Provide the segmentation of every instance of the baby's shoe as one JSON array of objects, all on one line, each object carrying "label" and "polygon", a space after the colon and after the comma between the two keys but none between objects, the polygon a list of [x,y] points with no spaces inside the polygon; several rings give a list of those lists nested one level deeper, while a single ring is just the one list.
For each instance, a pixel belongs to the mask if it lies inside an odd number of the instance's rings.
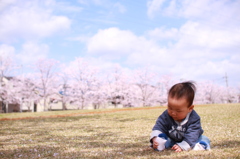
[{"label": "baby's shoe", "polygon": [[158,144],[157,150],[160,151],[164,150],[165,148],[165,143],[168,141],[164,139],[159,137],[156,137],[156,141]]},{"label": "baby's shoe", "polygon": [[201,141],[195,145],[193,149],[194,150],[206,150],[207,148],[207,144],[203,141]]}]

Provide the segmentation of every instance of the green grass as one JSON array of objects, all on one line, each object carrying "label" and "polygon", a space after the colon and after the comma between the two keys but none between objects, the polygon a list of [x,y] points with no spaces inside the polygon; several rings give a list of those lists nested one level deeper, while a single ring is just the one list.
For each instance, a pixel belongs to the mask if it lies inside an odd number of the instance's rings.
[{"label": "green grass", "polygon": [[[196,106],[195,109],[201,117],[203,129],[205,130],[204,135],[208,136],[211,140],[212,151],[193,151],[177,153],[170,150],[166,150],[162,152],[153,151],[149,146],[149,136],[157,118],[167,107],[155,107],[155,109],[149,109],[135,110],[131,109],[117,112],[109,112],[112,110],[91,110],[91,112],[102,112],[99,114],[80,114],[90,112],[90,110],[59,112],[35,113],[9,114],[1,114],[0,119],[7,118],[15,118],[36,117],[38,118],[15,120],[4,120],[0,121],[0,158],[64,158],[88,158],[92,159],[119,158],[151,158],[190,158],[240,158],[240,104],[210,105]],[[74,116],[45,118],[46,116],[57,115],[78,113]],[[44,118],[39,117],[44,115]]]}]

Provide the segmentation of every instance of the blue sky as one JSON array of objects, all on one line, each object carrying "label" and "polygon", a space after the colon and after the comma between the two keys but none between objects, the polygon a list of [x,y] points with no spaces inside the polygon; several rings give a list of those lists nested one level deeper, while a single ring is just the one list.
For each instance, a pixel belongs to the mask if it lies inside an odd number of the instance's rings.
[{"label": "blue sky", "polygon": [[240,85],[240,1],[236,0],[142,0],[135,1],[125,0],[23,0],[1,0],[0,5],[0,54],[5,55],[9,55],[24,66],[30,65],[39,58],[51,58],[67,64],[79,57],[87,59],[95,66],[105,69],[111,68],[114,64],[118,64],[127,69],[141,68],[147,65],[150,66],[161,75],[171,75],[177,79],[182,79],[200,81],[209,80],[225,85],[224,77],[227,72],[229,85],[236,87]]}]

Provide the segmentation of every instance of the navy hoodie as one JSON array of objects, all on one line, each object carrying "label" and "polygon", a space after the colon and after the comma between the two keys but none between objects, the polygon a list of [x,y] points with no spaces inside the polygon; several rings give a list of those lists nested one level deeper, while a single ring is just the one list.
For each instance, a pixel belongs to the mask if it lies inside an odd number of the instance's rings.
[{"label": "navy hoodie", "polygon": [[203,130],[201,126],[200,117],[196,112],[195,110],[192,110],[182,122],[175,121],[171,116],[170,117],[167,110],[165,110],[158,118],[152,130],[150,141],[152,144],[152,138],[157,136],[162,133],[166,134],[171,140],[175,142],[184,150],[189,150],[195,146],[195,145],[198,141],[199,137],[203,134]]}]

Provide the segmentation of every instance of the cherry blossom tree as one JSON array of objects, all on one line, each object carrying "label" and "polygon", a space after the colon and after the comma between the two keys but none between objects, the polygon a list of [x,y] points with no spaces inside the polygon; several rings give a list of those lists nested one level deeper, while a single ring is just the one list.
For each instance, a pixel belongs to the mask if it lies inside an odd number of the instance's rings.
[{"label": "cherry blossom tree", "polygon": [[71,86],[69,84],[70,78],[68,74],[68,70],[66,66],[64,65],[62,65],[61,69],[61,73],[59,75],[59,81],[60,79],[59,84],[60,82],[59,88],[60,92],[59,94],[59,98],[62,103],[62,110],[66,110],[68,109],[67,107],[67,103],[71,101],[71,98],[69,93],[71,89]]},{"label": "cherry blossom tree", "polygon": [[72,80],[70,86],[71,84],[71,88],[70,95],[72,98],[73,103],[77,104],[78,105],[78,109],[82,109],[87,106],[91,103],[91,93],[93,90],[97,80],[96,76],[97,70],[89,65],[83,58],[76,58],[75,61],[72,62],[69,71],[69,76]]},{"label": "cherry blossom tree", "polygon": [[232,87],[227,87],[225,88],[225,92],[226,102],[229,103],[237,103],[238,101],[238,93],[237,89],[236,89]]},{"label": "cherry blossom tree", "polygon": [[20,112],[22,112],[22,108],[24,104],[28,109],[29,112],[33,107],[34,103],[39,100],[39,96],[37,93],[37,88],[33,81],[28,77],[23,76],[25,75],[20,75],[20,76],[13,78],[10,82],[12,86],[12,94],[14,95],[15,103],[19,104],[20,108]]},{"label": "cherry blossom tree", "polygon": [[198,83],[197,87],[197,91],[195,100],[197,104],[206,104],[223,103],[228,103],[230,99],[235,97],[231,96],[228,95],[230,95],[228,89],[224,86],[219,85],[215,84],[211,81],[206,81],[204,82]]},{"label": "cherry blossom tree", "polygon": [[35,65],[35,69],[36,73],[35,78],[36,85],[39,93],[39,96],[41,96],[43,100],[44,111],[48,111],[49,107],[49,98],[53,95],[57,93],[58,93],[58,85],[57,71],[58,67],[57,66],[59,62],[55,60],[49,59],[41,59],[37,61]]},{"label": "cherry blossom tree", "polygon": [[[5,109],[9,109],[7,108],[8,106],[8,93],[9,95],[8,91],[9,89],[7,88],[8,84],[7,82],[9,81],[8,77],[7,77],[14,68],[13,62],[11,57],[7,56],[0,55],[0,99],[1,107],[1,111],[4,111],[4,108]],[[5,110],[6,113],[8,111],[6,110]],[[5,82],[4,80],[5,77]]]},{"label": "cherry blossom tree", "polygon": [[[107,83],[106,87],[108,88],[107,91],[108,97],[111,103],[114,104],[114,105],[116,108],[118,104],[120,104],[124,107],[130,107],[137,106],[138,104],[136,91],[139,89],[134,82],[133,78],[125,72],[119,65],[115,65],[112,70],[110,70],[106,79],[107,79]],[[131,74],[131,72],[128,72],[128,74]]]},{"label": "cherry blossom tree", "polygon": [[137,85],[135,85],[131,80],[129,81],[125,83],[124,83],[123,87],[123,91],[122,93],[124,98],[122,102],[123,106],[126,107],[135,107],[139,106],[138,96],[137,96],[138,94],[136,90],[140,90],[139,89]]},{"label": "cherry blossom tree", "polygon": [[139,89],[138,93],[139,91],[138,97],[144,107],[147,106],[153,105],[156,103],[157,93],[156,78],[156,74],[150,72],[149,67],[145,67],[145,68],[137,70],[135,73],[134,77],[136,85],[137,85]]},{"label": "cherry blossom tree", "polygon": [[14,89],[11,83],[12,77],[5,77],[2,84],[2,89],[3,91],[1,92],[1,96],[3,107],[4,112],[6,112],[7,114],[8,110],[8,104],[10,103],[14,103],[15,105],[16,101],[16,97],[14,95]]},{"label": "cherry blossom tree", "polygon": [[[58,69],[59,62],[49,59],[40,60],[36,63],[34,76],[28,77],[22,75],[18,76],[13,76],[12,72],[18,68],[13,62],[13,58],[0,55],[0,107],[1,111],[8,112],[8,104],[19,104],[21,112],[23,106],[26,106],[29,111],[34,103],[38,102],[43,105],[44,111],[51,109],[51,101],[60,101],[62,104],[62,109],[67,111],[67,103],[77,105],[76,109],[83,109],[89,106],[93,106],[94,109],[98,109],[101,107],[107,107],[109,103],[113,103],[116,108],[119,103],[124,107],[139,106],[146,106],[163,105],[167,103],[167,93],[169,88],[174,84],[171,76],[160,76],[155,73],[150,71],[150,67],[142,68],[127,74],[121,66],[117,65],[113,66],[107,75],[91,66],[89,62],[82,58],[76,58],[69,66],[65,66],[60,72]],[[239,91],[235,88],[218,85],[211,81],[197,83],[197,91],[195,99],[196,104],[229,103],[234,103],[239,102],[240,98]]]},{"label": "cherry blossom tree", "polygon": [[116,108],[118,104],[121,104],[123,99],[124,99],[123,92],[123,87],[125,82],[124,80],[122,71],[120,66],[119,65],[115,65],[113,69],[114,70],[111,70],[106,79],[107,79],[107,84],[109,88],[108,91],[109,99],[115,107]]},{"label": "cherry blossom tree", "polygon": [[14,68],[13,62],[11,57],[7,56],[4,56],[0,55],[0,80],[1,84],[3,82],[3,78],[7,76]]},{"label": "cherry blossom tree", "polygon": [[100,107],[108,104],[108,100],[107,89],[106,84],[105,87],[103,82],[99,77],[95,84],[90,94],[91,94],[91,98],[92,104],[94,109],[99,109]]},{"label": "cherry blossom tree", "polygon": [[170,88],[172,84],[172,77],[169,75],[165,75],[161,77],[157,84],[158,91],[159,97],[157,99],[157,103],[160,103],[158,104],[163,105],[167,103],[167,95]]},{"label": "cherry blossom tree", "polygon": [[23,87],[21,86],[22,82],[15,77],[14,78],[10,78],[10,80],[8,82],[8,93],[7,91],[8,102],[16,104],[19,104],[20,110],[21,113],[22,111],[22,105],[23,101],[22,103],[23,98],[21,90]]}]

